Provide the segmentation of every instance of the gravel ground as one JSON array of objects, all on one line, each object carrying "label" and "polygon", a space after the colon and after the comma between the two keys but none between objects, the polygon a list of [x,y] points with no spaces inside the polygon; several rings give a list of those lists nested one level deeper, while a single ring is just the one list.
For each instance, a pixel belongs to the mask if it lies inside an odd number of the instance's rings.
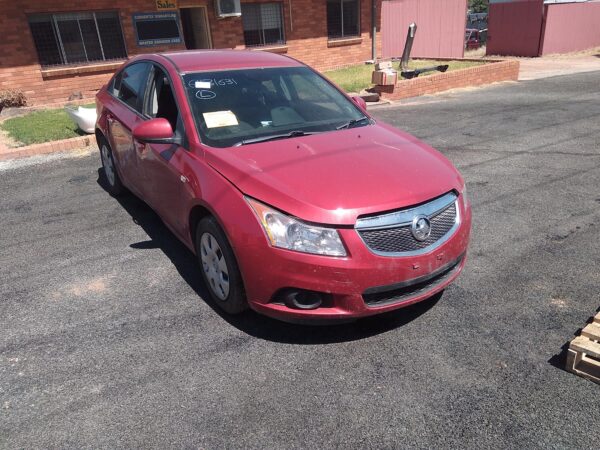
[{"label": "gravel ground", "polygon": [[193,257],[144,204],[132,197],[117,202],[99,186],[97,154],[0,164],[0,448],[102,447],[287,448],[451,447],[456,448],[595,448],[600,420],[597,385],[562,370],[564,346],[600,306],[600,98],[597,72],[489,87],[417,101],[409,106],[377,109],[375,115],[416,135],[446,154],[466,176],[474,210],[474,229],[469,261],[463,275],[439,298],[393,314],[342,326],[306,327],[281,323],[250,313],[234,319],[221,316],[207,300]]}]

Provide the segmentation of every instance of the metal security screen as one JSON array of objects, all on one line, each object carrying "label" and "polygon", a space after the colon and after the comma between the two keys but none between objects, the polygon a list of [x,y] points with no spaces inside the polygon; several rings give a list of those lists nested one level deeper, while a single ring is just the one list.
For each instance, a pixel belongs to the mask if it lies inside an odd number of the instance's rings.
[{"label": "metal security screen", "polygon": [[328,37],[332,39],[339,38],[360,36],[360,9],[359,0],[327,0],[327,19]]},{"label": "metal security screen", "polygon": [[285,40],[284,36],[281,3],[263,3],[259,4],[241,4],[245,46],[256,46],[278,44],[284,44]]},{"label": "metal security screen", "polygon": [[28,19],[40,63],[43,67],[119,59],[125,58],[127,56],[118,14],[114,12],[82,12],[80,13],[50,14],[31,15]]}]

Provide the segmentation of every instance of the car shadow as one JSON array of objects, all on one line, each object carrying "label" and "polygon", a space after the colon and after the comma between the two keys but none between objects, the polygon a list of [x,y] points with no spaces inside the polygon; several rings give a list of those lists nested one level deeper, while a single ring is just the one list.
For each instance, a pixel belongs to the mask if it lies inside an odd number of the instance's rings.
[{"label": "car shadow", "polygon": [[[231,325],[253,337],[281,343],[305,345],[315,345],[359,340],[398,328],[418,318],[434,306],[442,296],[442,292],[429,299],[399,310],[347,323],[331,324],[326,325],[287,323],[261,315],[251,310],[235,316],[224,313],[212,300],[200,272],[200,268],[196,257],[163,223],[159,216],[144,202],[132,194],[115,198],[132,218],[132,220],[144,230],[150,239],[146,241],[130,244],[131,248],[142,250],[159,249],[167,256],[183,279],[218,315]],[[103,172],[99,168],[97,183],[107,192],[107,185]]]}]

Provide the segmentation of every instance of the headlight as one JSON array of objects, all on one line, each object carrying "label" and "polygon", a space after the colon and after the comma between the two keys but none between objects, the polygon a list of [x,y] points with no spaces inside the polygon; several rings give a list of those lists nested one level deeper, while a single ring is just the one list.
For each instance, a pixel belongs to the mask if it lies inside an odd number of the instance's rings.
[{"label": "headlight", "polygon": [[332,256],[346,256],[346,251],[342,243],[337,230],[310,225],[288,216],[257,201],[246,197],[246,199],[256,214],[272,246],[307,253]]}]

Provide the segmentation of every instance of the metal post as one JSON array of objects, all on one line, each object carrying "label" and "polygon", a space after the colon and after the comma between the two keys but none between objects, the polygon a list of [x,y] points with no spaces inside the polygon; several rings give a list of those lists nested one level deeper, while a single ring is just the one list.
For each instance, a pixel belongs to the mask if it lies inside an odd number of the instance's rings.
[{"label": "metal post", "polygon": [[92,14],[94,19],[94,23],[95,25],[98,38],[102,56],[102,61],[106,60],[103,47],[102,41],[99,30],[95,12],[93,13]]},{"label": "metal post", "polygon": [[401,71],[408,71],[408,63],[410,56],[414,39],[416,34],[417,29],[417,25],[413,21],[409,26],[407,37],[402,57],[401,62]]},{"label": "metal post", "polygon": [[377,0],[372,0],[371,18],[372,28],[372,60],[375,61],[377,56],[376,49],[376,42],[377,20]]},{"label": "metal post", "polygon": [[445,72],[449,66],[445,65],[432,66],[423,68],[410,70],[408,64],[413,44],[417,29],[417,26],[414,22],[409,25],[408,33],[400,65],[401,72],[401,76],[406,79],[410,79],[418,76],[423,73],[435,71]]},{"label": "metal post", "polygon": [[58,37],[58,41],[60,46],[61,53],[63,58],[64,64],[67,64],[69,62],[66,56],[66,54],[62,41],[62,36],[61,36],[56,15],[52,15],[52,19],[53,17],[55,31]]},{"label": "metal post", "polygon": [[83,36],[81,27],[80,23],[80,19],[78,16],[77,21],[78,27],[81,39],[82,44],[84,51],[84,55],[87,62],[89,62],[89,59],[87,54],[87,50],[85,44],[85,40]]}]

